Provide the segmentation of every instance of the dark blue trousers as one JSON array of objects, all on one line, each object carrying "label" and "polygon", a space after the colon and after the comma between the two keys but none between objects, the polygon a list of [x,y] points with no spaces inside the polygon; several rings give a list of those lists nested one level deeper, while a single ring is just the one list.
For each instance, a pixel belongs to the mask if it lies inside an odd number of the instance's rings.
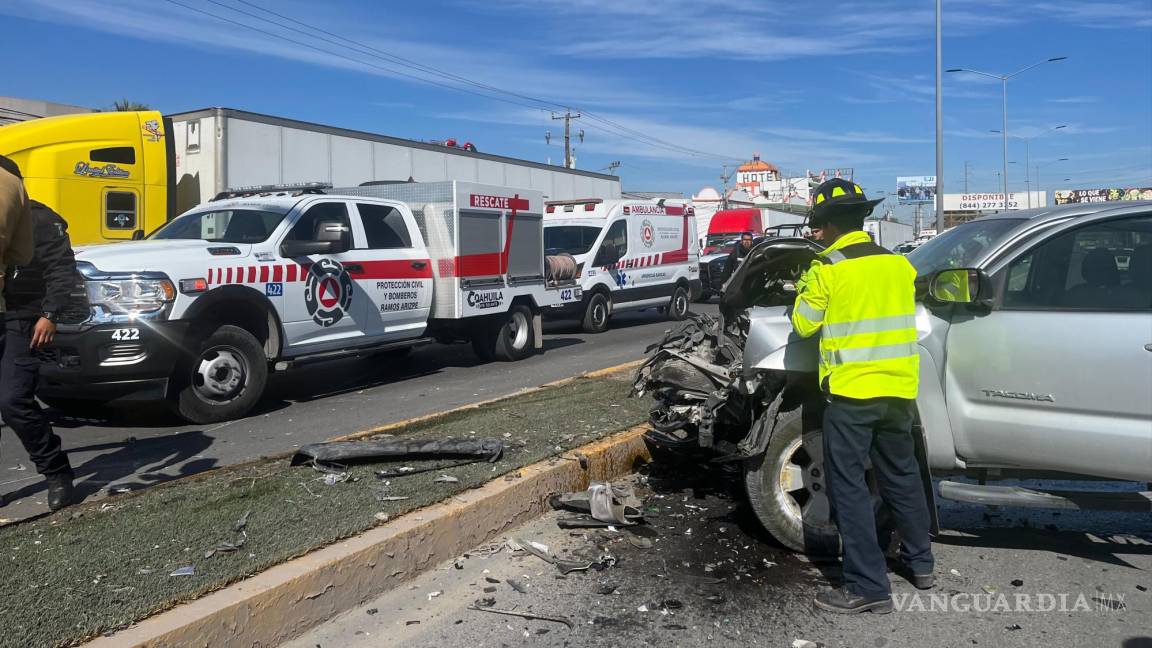
[{"label": "dark blue trousers", "polygon": [[869,457],[881,496],[893,515],[901,540],[901,558],[917,574],[931,573],[934,565],[930,540],[930,518],[911,431],[913,421],[912,400],[885,398],[861,400],[832,396],[824,414],[823,435],[826,482],[833,518],[839,529],[843,545],[843,573],[846,587],[854,594],[872,597],[885,597],[891,594],[885,555],[878,542],[874,506],[865,475]]},{"label": "dark blue trousers", "polygon": [[67,454],[63,451],[60,437],[55,434],[46,414],[38,404],[36,397],[40,361],[29,348],[34,321],[26,319],[6,319],[0,312],[0,323],[3,327],[0,331],[0,411],[5,423],[16,433],[40,474],[46,475],[72,472]]}]

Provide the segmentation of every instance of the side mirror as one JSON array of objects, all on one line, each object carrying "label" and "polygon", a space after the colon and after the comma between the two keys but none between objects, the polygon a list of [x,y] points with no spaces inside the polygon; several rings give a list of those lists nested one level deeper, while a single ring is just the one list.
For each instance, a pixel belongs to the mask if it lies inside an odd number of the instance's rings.
[{"label": "side mirror", "polygon": [[961,268],[943,270],[938,272],[930,278],[928,289],[929,295],[933,300],[943,303],[957,303],[972,304],[980,302],[984,296],[982,292],[982,287],[987,285],[982,272],[976,269]]},{"label": "side mirror", "polygon": [[332,241],[286,241],[282,243],[280,248],[281,256],[285,258],[294,258],[319,254],[334,254],[334,246]]},{"label": "side mirror", "polygon": [[597,267],[607,266],[617,264],[620,260],[621,256],[618,250],[614,245],[609,247],[602,247],[597,254],[593,265]]},{"label": "side mirror", "polygon": [[349,227],[340,221],[321,221],[316,225],[315,240],[303,241],[286,241],[282,243],[280,250],[283,257],[290,258],[320,254],[338,254],[351,249],[351,235]]},{"label": "side mirror", "polygon": [[327,242],[332,244],[331,254],[341,253],[351,249],[351,233],[348,225],[339,221],[321,221],[317,224],[315,237],[317,242]]}]

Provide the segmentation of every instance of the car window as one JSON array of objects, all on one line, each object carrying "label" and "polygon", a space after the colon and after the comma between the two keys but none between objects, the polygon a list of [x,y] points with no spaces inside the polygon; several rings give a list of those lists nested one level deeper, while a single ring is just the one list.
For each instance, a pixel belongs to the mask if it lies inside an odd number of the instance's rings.
[{"label": "car window", "polygon": [[357,206],[365,232],[368,249],[387,249],[408,248],[412,247],[411,236],[402,213],[393,207],[382,205],[357,203]]},{"label": "car window", "polygon": [[285,240],[296,241],[317,241],[317,227],[320,222],[327,221],[336,221],[349,228],[349,221],[347,207],[343,202],[320,202],[309,207],[292,228]]},{"label": "car window", "polygon": [[1012,262],[1008,267],[1003,304],[1006,309],[1112,310],[1152,310],[1152,214],[1118,219],[1083,226],[1047,240]]},{"label": "car window", "polygon": [[627,254],[627,222],[622,219],[613,223],[605,234],[604,238],[597,253],[594,265],[604,265],[610,263],[614,263]]},{"label": "car window", "polygon": [[263,242],[268,238],[285,217],[288,212],[252,209],[226,209],[190,213],[174,219],[153,233],[149,239],[187,239],[226,243],[251,244]]},{"label": "car window", "polygon": [[587,253],[600,233],[601,228],[596,226],[574,225],[559,225],[544,228],[544,246],[548,254],[554,254],[562,252],[578,255]]},{"label": "car window", "polygon": [[932,238],[909,253],[907,257],[917,271],[918,277],[924,277],[933,272],[946,269],[970,267],[989,249],[1000,239],[1012,229],[1024,221],[1022,219],[999,218],[975,220],[958,226]]}]

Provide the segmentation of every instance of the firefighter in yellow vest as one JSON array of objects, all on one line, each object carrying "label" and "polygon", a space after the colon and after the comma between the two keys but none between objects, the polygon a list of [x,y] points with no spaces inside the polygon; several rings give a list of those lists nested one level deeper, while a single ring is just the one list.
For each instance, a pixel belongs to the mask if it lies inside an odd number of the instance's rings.
[{"label": "firefighter in yellow vest", "polygon": [[882,498],[893,513],[900,537],[903,568],[914,586],[924,590],[934,585],[929,513],[912,435],[913,408],[918,389],[919,362],[915,316],[915,268],[903,257],[876,245],[862,229],[864,220],[881,200],[869,200],[857,184],[838,178],[825,182],[815,189],[809,225],[820,230],[825,249],[797,283],[798,296],[792,314],[793,329],[803,337],[819,334],[819,379],[827,401],[823,422],[823,453],[827,493],[843,544],[843,587],[820,593],[814,603],[821,609],[840,613],[873,612],[885,613],[893,611],[885,555],[878,541],[873,500],[864,475],[869,458]]}]

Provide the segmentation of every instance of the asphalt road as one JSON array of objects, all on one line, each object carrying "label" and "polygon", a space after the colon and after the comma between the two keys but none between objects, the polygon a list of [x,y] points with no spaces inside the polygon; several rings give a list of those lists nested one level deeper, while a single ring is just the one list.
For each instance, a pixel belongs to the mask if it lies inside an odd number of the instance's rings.
[{"label": "asphalt road", "polygon": [[[814,610],[811,597],[840,575],[836,561],[813,561],[789,552],[767,537],[744,502],[737,479],[689,464],[631,479],[644,499],[645,525],[634,530],[561,530],[555,520],[571,513],[550,513],[506,535],[546,546],[551,554],[588,563],[608,554],[616,558],[613,566],[563,574],[537,557],[502,550],[492,556],[482,546],[287,643],[285,648],[364,648],[379,646],[436,646],[440,648],[478,648],[505,646],[731,646],[892,648],[903,647],[1041,646],[1152,647],[1152,522],[1147,515],[1015,509],[990,510],[972,505],[945,503],[942,509],[943,532],[935,540],[937,588],[921,594],[902,579],[892,576],[896,612],[888,615],[835,615]],[[552,620],[500,615],[491,609],[566,619],[571,626]]]},{"label": "asphalt road", "polygon": [[[399,361],[368,358],[316,365],[272,377],[266,397],[250,417],[211,426],[185,425],[161,407],[139,407],[102,413],[98,417],[83,419],[54,414],[56,428],[70,456],[80,492],[89,498],[108,492],[140,489],[156,483],[214,468],[286,452],[300,445],[504,395],[530,387],[641,358],[644,348],[673,324],[654,310],[616,314],[607,333],[586,335],[572,322],[545,323],[544,352],[517,363],[481,363],[467,345],[429,345],[416,349],[409,358]],[[15,435],[7,428],[0,435],[0,494],[7,503],[0,511],[0,520],[16,520],[46,512],[43,484]],[[715,314],[716,304],[694,304],[694,311]]]}]

